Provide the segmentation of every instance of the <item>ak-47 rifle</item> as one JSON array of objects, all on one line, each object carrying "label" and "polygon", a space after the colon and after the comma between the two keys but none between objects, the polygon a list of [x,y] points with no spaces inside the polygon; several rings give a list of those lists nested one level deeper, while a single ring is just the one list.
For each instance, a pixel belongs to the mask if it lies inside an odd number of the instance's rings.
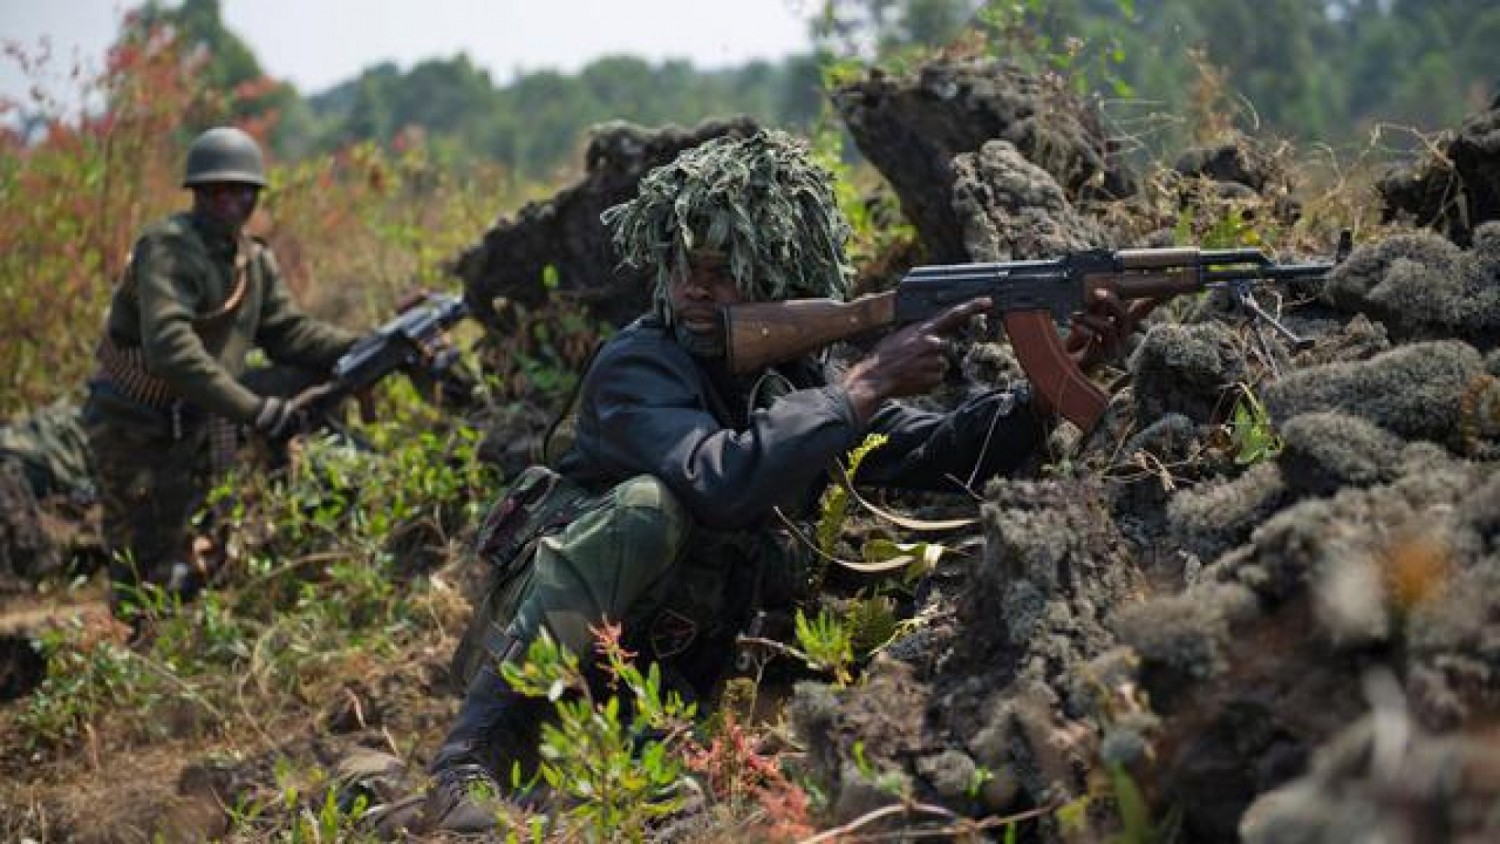
[{"label": "ak-47 rifle", "polygon": [[310,422],[331,424],[334,412],[345,399],[362,393],[389,375],[400,370],[434,384],[442,384],[459,358],[458,351],[443,336],[447,328],[469,315],[469,309],[460,297],[444,294],[424,294],[405,303],[394,317],[370,334],[358,340],[334,365],[329,381],[311,388],[297,400],[299,412]]},{"label": "ak-47 rifle", "polygon": [[1085,376],[1067,350],[1054,323],[1064,324],[1101,290],[1111,291],[1121,300],[1161,299],[1213,289],[1224,289],[1238,306],[1271,326],[1299,348],[1308,344],[1258,305],[1252,291],[1260,283],[1322,277],[1347,256],[1353,243],[1349,233],[1343,232],[1333,262],[1278,264],[1259,249],[1161,248],[1075,251],[1055,260],[920,266],[910,270],[893,290],[845,302],[828,299],[805,299],[735,305],[724,309],[729,368],[736,373],[754,372],[764,366],[800,357],[822,347],[877,328],[925,320],[957,304],[978,297],[990,298],[1018,359],[1046,409],[1058,413],[1086,431],[1092,428],[1107,406],[1108,396]]}]

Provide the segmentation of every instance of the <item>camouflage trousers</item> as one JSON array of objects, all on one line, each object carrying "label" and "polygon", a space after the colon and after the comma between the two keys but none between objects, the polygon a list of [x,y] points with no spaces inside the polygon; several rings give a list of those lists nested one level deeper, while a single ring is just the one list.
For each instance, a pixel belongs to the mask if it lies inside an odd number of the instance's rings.
[{"label": "camouflage trousers", "polygon": [[622,623],[624,640],[646,660],[660,662],[696,693],[703,694],[724,666],[734,639],[763,594],[768,572],[784,572],[794,566],[792,545],[777,532],[716,533],[697,526],[676,496],[656,478],[641,474],[599,495],[578,518],[534,543],[509,579],[496,583],[478,610],[453,663],[460,685],[467,684],[482,659],[502,661],[518,658],[542,631],[590,664],[594,645],[590,628],[606,621]]},{"label": "camouflage trousers", "polygon": [[144,581],[179,589],[191,572],[188,528],[192,515],[202,504],[215,478],[207,420],[172,421],[170,411],[160,411],[96,392],[85,405],[84,419],[102,511],[102,531],[111,555],[112,604],[135,603],[134,588]]},{"label": "camouflage trousers", "polygon": [[[186,407],[162,409],[140,404],[103,383],[93,383],[83,410],[83,421],[102,510],[102,532],[111,555],[112,603],[118,608],[123,600],[133,602],[133,592],[143,581],[158,585],[189,598],[207,574],[194,568],[190,545],[192,516],[204,505],[208,493],[233,463],[238,448],[237,429],[226,420]],[[249,369],[239,380],[260,395],[291,395],[323,377],[309,370],[288,366]]]},{"label": "camouflage trousers", "polygon": [[81,505],[94,499],[94,487],[86,438],[81,421],[81,408],[69,395],[26,416],[0,427],[0,459],[7,459],[18,463],[38,500],[54,496],[66,496]]}]

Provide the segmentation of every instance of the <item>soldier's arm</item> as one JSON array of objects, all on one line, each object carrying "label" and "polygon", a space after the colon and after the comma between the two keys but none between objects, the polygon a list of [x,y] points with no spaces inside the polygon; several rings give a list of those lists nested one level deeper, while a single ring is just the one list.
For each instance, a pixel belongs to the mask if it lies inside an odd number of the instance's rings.
[{"label": "soldier's arm", "polygon": [[310,316],[297,307],[282,279],[274,256],[268,248],[261,248],[258,258],[265,290],[256,341],[273,360],[321,371],[329,370],[337,360],[358,338],[357,334]]},{"label": "soldier's arm", "polygon": [[1025,391],[992,390],[972,397],[946,414],[917,410],[892,403],[883,408],[871,422],[871,430],[889,436],[887,445],[870,453],[861,466],[858,478],[861,484],[941,491],[957,491],[980,488],[990,477],[1015,471],[1037,452],[1044,437],[1045,425]]},{"label": "soldier's arm", "polygon": [[714,529],[739,529],[768,517],[774,505],[792,502],[821,479],[831,460],[856,443],[862,429],[843,390],[835,386],[795,391],[753,414],[744,430],[727,429],[703,404],[697,373],[685,352],[667,342],[654,349],[632,349],[623,354],[601,354],[584,388],[597,413],[597,458],[617,477],[651,473],[673,489],[698,522]]}]

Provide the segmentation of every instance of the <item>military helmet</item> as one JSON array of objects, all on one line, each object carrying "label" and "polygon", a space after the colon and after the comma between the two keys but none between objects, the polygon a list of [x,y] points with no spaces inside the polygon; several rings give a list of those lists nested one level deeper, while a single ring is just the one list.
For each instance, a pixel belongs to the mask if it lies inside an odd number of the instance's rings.
[{"label": "military helmet", "polygon": [[225,182],[252,184],[263,188],[266,184],[264,159],[259,145],[248,133],[231,126],[221,126],[207,130],[195,139],[188,150],[183,185],[187,187],[208,183]]}]

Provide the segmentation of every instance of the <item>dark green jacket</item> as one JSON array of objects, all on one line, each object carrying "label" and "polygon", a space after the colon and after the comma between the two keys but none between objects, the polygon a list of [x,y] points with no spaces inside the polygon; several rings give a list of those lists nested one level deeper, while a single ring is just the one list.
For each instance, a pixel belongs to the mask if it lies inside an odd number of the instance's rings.
[{"label": "dark green jacket", "polygon": [[168,382],[177,396],[204,411],[241,423],[252,421],[261,399],[237,380],[244,370],[248,350],[259,345],[272,360],[325,372],[354,341],[357,335],[305,315],[294,305],[269,249],[244,239],[253,256],[248,259],[249,281],[242,300],[233,310],[223,313],[235,286],[234,265],[241,246],[227,229],[190,212],[177,214],[148,227],[136,243],[126,275],[114,294],[105,329],[116,348],[143,348],[150,373]]},{"label": "dark green jacket", "polygon": [[604,488],[641,473],[656,476],[675,492],[700,525],[721,531],[752,527],[768,517],[773,506],[805,507],[826,480],[826,471],[869,433],[885,433],[891,441],[865,458],[857,478],[862,485],[959,491],[958,479],[978,484],[998,473],[1014,470],[1035,451],[1042,428],[1024,392],[990,391],[977,396],[947,414],[924,412],[888,401],[865,427],[857,423],[845,389],[829,380],[822,367],[807,361],[777,368],[793,388],[761,409],[751,410],[756,378],[731,377],[712,363],[686,353],[657,318],[645,316],[605,343],[584,377],[577,405],[573,445],[559,459],[558,470],[589,487]]}]

